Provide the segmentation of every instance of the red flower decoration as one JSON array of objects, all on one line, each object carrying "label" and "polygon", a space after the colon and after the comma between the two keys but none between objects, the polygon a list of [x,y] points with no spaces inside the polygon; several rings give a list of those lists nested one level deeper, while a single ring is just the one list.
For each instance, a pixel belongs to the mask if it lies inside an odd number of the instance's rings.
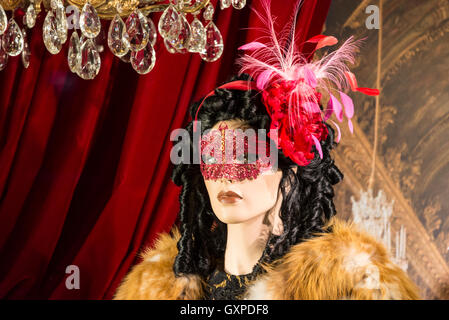
[{"label": "red flower decoration", "polygon": [[[284,155],[291,159],[300,166],[304,166],[308,165],[315,155],[312,149],[314,142],[312,135],[320,142],[326,139],[328,135],[328,130],[322,119],[321,112],[312,112],[308,111],[303,108],[299,111],[299,118],[294,127],[291,127],[288,114],[289,100],[291,96],[291,92],[303,79],[296,81],[281,81],[273,84],[263,91],[263,101],[272,120],[270,129],[278,129],[278,141],[275,141],[278,148],[283,150]],[[320,101],[321,97],[320,93],[315,91],[316,101]],[[301,106],[306,100],[300,101],[297,105]]]}]

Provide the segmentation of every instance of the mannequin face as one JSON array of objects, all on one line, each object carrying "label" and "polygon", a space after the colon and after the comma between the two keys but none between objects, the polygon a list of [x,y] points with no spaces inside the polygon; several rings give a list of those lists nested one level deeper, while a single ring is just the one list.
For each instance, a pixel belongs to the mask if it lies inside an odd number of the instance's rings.
[{"label": "mannequin face", "polygon": [[[275,172],[268,170],[258,175],[257,178],[251,180],[247,179],[241,181],[231,180],[224,178],[214,180],[204,179],[211,203],[212,209],[219,220],[227,224],[233,224],[245,222],[261,215],[265,214],[281,202],[278,198],[278,192],[280,198],[279,186],[283,171],[279,170]],[[212,129],[218,129],[221,124],[226,124],[229,129],[237,129],[242,128],[243,122],[236,120],[231,120],[227,121],[222,121],[216,124]]]}]

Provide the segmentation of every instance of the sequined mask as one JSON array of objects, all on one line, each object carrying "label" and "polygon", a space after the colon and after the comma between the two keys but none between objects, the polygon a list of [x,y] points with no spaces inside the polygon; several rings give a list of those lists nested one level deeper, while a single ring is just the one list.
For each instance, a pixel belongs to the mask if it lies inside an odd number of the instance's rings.
[{"label": "sequined mask", "polygon": [[[241,129],[233,130],[228,128],[225,123],[221,123],[218,130],[212,130],[201,138],[201,150],[202,160],[200,166],[202,174],[205,180],[216,180],[225,179],[234,182],[256,179],[259,175],[272,169],[272,165],[268,157],[257,157],[257,145],[262,143],[256,139],[256,135],[245,135]],[[263,150],[267,150],[266,142]]]}]

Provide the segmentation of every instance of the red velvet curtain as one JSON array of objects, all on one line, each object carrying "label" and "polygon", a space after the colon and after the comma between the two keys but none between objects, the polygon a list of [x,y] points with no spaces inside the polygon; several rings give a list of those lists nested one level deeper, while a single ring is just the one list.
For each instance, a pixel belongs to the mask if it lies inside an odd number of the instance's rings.
[{"label": "red velvet curtain", "polygon": [[[169,180],[171,168],[169,157],[171,145],[169,138],[171,131],[185,124],[188,106],[226,79],[232,73],[239,46],[258,37],[258,31],[249,28],[260,26],[260,21],[248,7],[240,11],[233,9],[217,10],[214,19],[223,36],[225,48],[222,58],[215,63],[204,63],[197,55],[168,53],[159,38],[156,48],[157,60],[155,68],[148,75],[140,76],[127,64],[114,57],[105,44],[100,72],[94,80],[86,81],[71,73],[67,65],[67,43],[59,54],[52,55],[46,51],[41,37],[44,14],[40,15],[37,24],[28,35],[32,54],[29,69],[24,69],[19,58],[10,58],[7,68],[0,73],[0,297],[10,299],[36,298],[45,299],[110,299],[120,281],[137,260],[136,256],[141,248],[150,244],[158,233],[169,231],[176,218],[178,210],[178,188]],[[330,0],[305,0],[301,10],[298,24],[303,40],[320,33],[330,4]],[[272,13],[278,17],[277,24],[281,28],[290,17],[295,0],[272,1]],[[68,290],[65,285],[67,265],[77,265],[80,271],[80,289]],[[260,1],[254,0],[250,4],[260,10]],[[104,21],[102,29],[107,30],[108,24]],[[160,14],[155,14],[154,21],[158,21]]]}]

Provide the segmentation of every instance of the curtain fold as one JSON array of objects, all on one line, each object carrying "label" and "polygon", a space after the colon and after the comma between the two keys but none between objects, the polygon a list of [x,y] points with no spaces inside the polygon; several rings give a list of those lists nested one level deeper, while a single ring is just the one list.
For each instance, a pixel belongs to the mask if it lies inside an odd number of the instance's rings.
[{"label": "curtain fold", "polygon": [[[32,54],[29,69],[24,69],[19,58],[10,57],[7,67],[0,74],[0,298],[19,299],[28,298],[51,299],[110,299],[129,268],[139,260],[137,255],[142,248],[152,244],[158,233],[169,231],[177,217],[179,188],[171,182],[170,134],[174,129],[183,127],[188,119],[188,107],[230,76],[236,69],[234,64],[239,46],[260,36],[260,21],[248,7],[243,10],[228,9],[221,11],[218,4],[214,20],[222,33],[225,48],[222,58],[213,63],[205,63],[195,54],[168,54],[159,36],[156,48],[157,61],[154,69],[148,75],[138,76],[130,66],[112,55],[104,41],[100,73],[94,80],[85,81],[69,71],[66,58],[68,48],[66,44],[58,55],[47,53],[42,40],[42,24],[45,17],[41,14],[36,25],[28,34]],[[300,41],[320,33],[330,4],[330,0],[304,0],[297,27],[304,31]],[[272,12],[277,18],[277,27],[282,28],[289,19],[296,0],[272,1]],[[67,265],[77,265],[80,271],[80,290],[68,290],[65,285]],[[248,3],[260,11],[260,1],[254,0]],[[108,23],[103,20],[103,30],[107,31]],[[155,14],[153,18],[157,22],[161,14]]]}]

